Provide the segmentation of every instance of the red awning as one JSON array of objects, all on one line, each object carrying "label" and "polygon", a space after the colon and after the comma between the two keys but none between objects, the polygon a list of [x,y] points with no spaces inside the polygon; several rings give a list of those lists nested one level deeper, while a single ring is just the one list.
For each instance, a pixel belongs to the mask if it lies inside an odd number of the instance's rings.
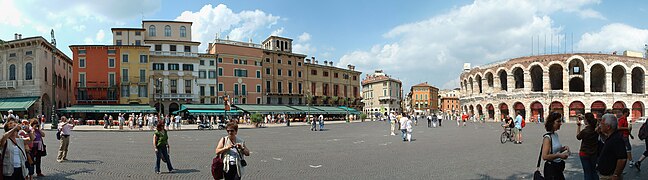
[{"label": "red awning", "polygon": [[571,103],[569,107],[571,108],[569,109],[584,109],[585,107],[583,103],[579,101],[575,101]]},{"label": "red awning", "polygon": [[523,104],[521,103],[517,103],[514,105],[514,109],[517,110],[524,110],[525,108]]},{"label": "red awning", "polygon": [[552,110],[553,109],[560,109],[564,107],[562,104],[563,103],[557,102],[552,102],[550,106]]},{"label": "red awning", "polygon": [[605,109],[606,107],[605,103],[604,103],[600,101],[597,101],[593,103],[592,102],[591,109]]},{"label": "red awning", "polygon": [[633,102],[632,108],[635,109],[642,109],[643,107],[641,103],[642,102],[635,102],[634,104]]},{"label": "red awning", "polygon": [[531,104],[531,108],[534,109],[543,109],[543,105],[542,104],[538,102],[535,102]]},{"label": "red awning", "polygon": [[623,102],[619,101],[615,102],[613,105],[613,109],[621,109],[625,108],[625,106]]},{"label": "red awning", "polygon": [[505,104],[501,104],[500,106],[500,110],[508,110],[508,106]]}]

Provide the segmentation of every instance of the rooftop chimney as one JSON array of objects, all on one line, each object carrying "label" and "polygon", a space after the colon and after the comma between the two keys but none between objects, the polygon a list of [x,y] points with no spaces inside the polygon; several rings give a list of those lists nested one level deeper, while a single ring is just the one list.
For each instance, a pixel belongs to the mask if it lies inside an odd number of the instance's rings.
[{"label": "rooftop chimney", "polygon": [[18,34],[18,39],[22,39],[22,34]]},{"label": "rooftop chimney", "polygon": [[15,33],[14,36],[14,40],[18,40],[18,33]]},{"label": "rooftop chimney", "polygon": [[333,62],[331,60],[329,63],[330,66],[333,66]]},{"label": "rooftop chimney", "polygon": [[305,59],[305,63],[310,63],[312,61],[309,59]]},{"label": "rooftop chimney", "polygon": [[354,70],[355,68],[356,67],[350,64],[347,65],[349,66],[347,66],[349,70]]},{"label": "rooftop chimney", "polygon": [[328,61],[325,60],[324,63],[325,67],[328,63]]}]

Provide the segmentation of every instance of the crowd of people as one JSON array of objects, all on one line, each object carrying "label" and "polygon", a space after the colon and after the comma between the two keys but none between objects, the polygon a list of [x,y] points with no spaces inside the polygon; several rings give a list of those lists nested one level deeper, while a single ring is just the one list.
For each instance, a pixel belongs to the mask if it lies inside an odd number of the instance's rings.
[{"label": "crowd of people", "polygon": [[[616,114],[609,110],[602,114],[587,113],[578,117],[576,138],[581,141],[580,149],[578,154],[582,165],[584,175],[583,179],[623,179],[626,165],[639,171],[643,160],[648,156],[648,147],[637,161],[633,161],[630,140],[633,136],[631,133],[632,127],[627,118],[630,113],[629,109],[625,108]],[[546,118],[545,127],[547,133],[543,136],[543,140],[540,157],[545,161],[543,172],[545,179],[565,179],[564,173],[565,165],[565,161],[571,154],[570,148],[561,144],[560,139],[557,132],[563,124],[564,120],[561,113],[552,113]],[[648,129],[642,128],[644,135]]]}]

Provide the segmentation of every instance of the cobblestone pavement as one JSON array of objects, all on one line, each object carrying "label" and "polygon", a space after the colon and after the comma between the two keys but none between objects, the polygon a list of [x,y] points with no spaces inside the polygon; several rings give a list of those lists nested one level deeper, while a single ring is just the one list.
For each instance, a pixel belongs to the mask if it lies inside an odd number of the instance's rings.
[{"label": "cobblestone pavement", "polygon": [[[464,127],[458,127],[452,122],[445,122],[443,127],[435,128],[427,128],[424,122],[414,128],[414,142],[403,142],[399,136],[389,136],[389,127],[384,122],[367,122],[363,123],[326,125],[325,131],[313,132],[306,126],[275,128],[243,129],[239,130],[239,136],[246,140],[253,154],[247,158],[248,164],[243,179],[501,179],[531,179],[537,158],[543,129],[542,125],[529,123],[524,131],[525,143],[518,145],[512,143],[500,144],[499,139],[501,129],[497,123],[469,124]],[[225,135],[224,131],[214,130],[212,131],[171,131],[169,141],[171,145],[170,155],[173,166],[178,169],[177,173],[169,174],[162,168],[163,173],[159,175],[153,172],[155,157],[153,152],[151,132],[74,132],[70,145],[69,162],[57,163],[55,159],[58,142],[54,140],[54,131],[48,131],[47,143],[49,154],[44,160],[44,173],[48,176],[40,179],[211,179],[210,166],[218,138]],[[574,154],[567,160],[566,171],[567,179],[582,179],[581,165],[577,155],[579,143],[575,138],[576,125],[566,123],[559,132],[562,143],[571,147]],[[644,145],[636,138],[633,142],[635,157],[644,151]],[[641,179],[640,173],[633,169],[627,168],[626,179]],[[647,168],[643,167],[642,177],[648,177]]]}]

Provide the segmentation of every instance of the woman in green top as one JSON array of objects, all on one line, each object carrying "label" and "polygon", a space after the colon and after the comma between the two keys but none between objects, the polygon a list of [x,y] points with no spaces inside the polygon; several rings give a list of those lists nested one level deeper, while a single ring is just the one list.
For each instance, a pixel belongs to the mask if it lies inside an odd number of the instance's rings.
[{"label": "woman in green top", "polygon": [[158,123],[156,128],[157,128],[154,134],[153,142],[155,151],[156,153],[156,161],[155,172],[160,175],[160,161],[162,158],[164,162],[166,162],[169,173],[172,173],[174,169],[173,168],[169,157],[168,150],[170,147],[168,143],[168,137],[167,132],[163,123]]}]

